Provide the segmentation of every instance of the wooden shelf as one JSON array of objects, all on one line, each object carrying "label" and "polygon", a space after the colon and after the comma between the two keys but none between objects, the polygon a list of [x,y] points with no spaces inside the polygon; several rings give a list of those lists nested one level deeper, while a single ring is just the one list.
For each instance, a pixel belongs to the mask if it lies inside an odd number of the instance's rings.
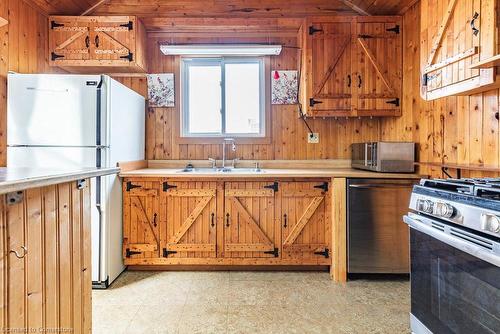
[{"label": "wooden shelf", "polygon": [[0,17],[0,27],[2,27],[8,24],[8,20],[2,17]]},{"label": "wooden shelf", "polygon": [[447,170],[452,169],[456,170],[457,172],[456,178],[461,178],[461,174],[462,170],[490,172],[500,173],[500,167],[484,165],[476,164],[478,165],[464,164],[449,163],[429,162],[416,162],[415,165],[420,166],[428,166],[441,168],[444,174],[450,177],[452,177],[448,174]]},{"label": "wooden shelf", "polygon": [[484,69],[491,68],[496,66],[500,66],[500,54],[497,55],[492,57],[491,57],[474,64],[472,64],[470,68],[475,69]]}]

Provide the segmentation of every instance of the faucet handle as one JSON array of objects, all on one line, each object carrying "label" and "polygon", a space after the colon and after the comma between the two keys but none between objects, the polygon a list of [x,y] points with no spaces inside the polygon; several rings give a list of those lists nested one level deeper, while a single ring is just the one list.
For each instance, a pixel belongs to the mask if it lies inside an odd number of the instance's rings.
[{"label": "faucet handle", "polygon": [[236,166],[236,162],[237,163],[241,160],[238,158],[234,158],[232,162],[232,166],[233,168]]},{"label": "faucet handle", "polygon": [[209,156],[208,160],[211,164],[211,168],[216,168],[217,160],[213,158],[210,158]]},{"label": "faucet handle", "polygon": [[258,171],[260,170],[260,164],[257,160],[257,162],[255,162],[255,170]]}]

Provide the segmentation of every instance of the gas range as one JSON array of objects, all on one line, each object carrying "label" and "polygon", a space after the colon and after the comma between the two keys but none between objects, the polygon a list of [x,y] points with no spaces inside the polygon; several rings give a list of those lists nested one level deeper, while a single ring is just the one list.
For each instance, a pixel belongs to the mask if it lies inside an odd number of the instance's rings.
[{"label": "gas range", "polygon": [[500,178],[468,178],[464,179],[425,179],[421,180],[420,184],[414,187],[411,198],[409,208],[415,212],[427,216],[462,226],[468,229],[498,238],[500,238]]},{"label": "gas range", "polygon": [[443,333],[470,333],[481,334],[500,333],[500,239],[500,178],[467,179],[423,179],[418,185],[414,186],[410,201],[410,212],[402,218],[410,228],[411,290],[411,303],[410,324],[412,332],[416,334]]}]

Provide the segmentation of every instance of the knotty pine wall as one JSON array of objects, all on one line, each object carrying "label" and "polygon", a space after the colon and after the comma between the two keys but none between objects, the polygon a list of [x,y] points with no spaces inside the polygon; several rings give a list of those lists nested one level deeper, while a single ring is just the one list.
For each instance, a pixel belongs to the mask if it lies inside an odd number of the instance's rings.
[{"label": "knotty pine wall", "polygon": [[[402,105],[403,115],[399,118],[381,120],[381,140],[412,140],[418,143],[418,161],[425,162],[444,162],[466,164],[482,164],[500,167],[500,150],[499,121],[495,118],[495,114],[499,109],[499,89],[469,96],[450,97],[428,102],[421,99],[419,94],[420,70],[419,32],[420,12],[420,6],[418,2],[404,14],[403,68],[403,98]],[[439,168],[432,168],[422,167],[420,171],[438,177],[442,176]],[[473,172],[469,174],[464,172],[462,176],[496,176],[491,173]],[[455,171],[449,171],[453,175]]]},{"label": "knotty pine wall", "polygon": [[[271,110],[272,139],[270,144],[251,145],[247,144],[237,145],[236,156],[242,159],[339,159],[350,158],[350,144],[354,142],[376,140],[380,137],[380,121],[376,119],[318,119],[309,121],[312,129],[320,134],[320,144],[307,144],[307,137],[308,130],[298,116],[297,106],[284,106],[272,105]],[[179,64],[175,57],[164,56],[159,49],[160,42],[181,43],[275,43],[286,46],[279,57],[271,57],[271,69],[293,70],[298,68],[300,53],[296,36],[286,37],[265,37],[261,38],[249,37],[223,37],[219,38],[193,37],[186,37],[184,33],[182,37],[160,38],[162,37],[148,38],[149,73],[175,72],[175,80],[179,79]],[[175,108],[150,108],[147,112],[147,123],[146,127],[147,139],[146,158],[151,159],[206,159],[210,157],[221,159],[222,155],[221,145],[180,144],[176,142],[173,132],[173,114],[179,112],[179,102]],[[116,78],[121,82],[135,89],[143,95],[147,95],[147,84],[144,78]],[[176,90],[176,101],[179,101],[180,92]]]},{"label": "knotty pine wall", "polygon": [[0,16],[8,20],[10,24],[0,27],[0,166],[5,166],[6,162],[6,110],[7,104],[6,99],[7,93],[6,78],[8,71],[13,71],[23,73],[40,73],[55,72],[48,65],[48,21],[47,17],[37,11],[22,0],[0,0]]}]

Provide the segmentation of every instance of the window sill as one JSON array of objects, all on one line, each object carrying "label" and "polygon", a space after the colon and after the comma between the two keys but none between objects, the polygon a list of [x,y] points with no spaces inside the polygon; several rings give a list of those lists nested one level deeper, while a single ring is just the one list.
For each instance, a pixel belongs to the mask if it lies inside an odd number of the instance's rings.
[{"label": "window sill", "polygon": [[176,143],[181,144],[222,144],[225,137],[226,138],[233,138],[236,144],[271,144],[271,136],[261,137],[234,137],[230,136],[224,137],[180,137],[180,136],[176,138]]}]

